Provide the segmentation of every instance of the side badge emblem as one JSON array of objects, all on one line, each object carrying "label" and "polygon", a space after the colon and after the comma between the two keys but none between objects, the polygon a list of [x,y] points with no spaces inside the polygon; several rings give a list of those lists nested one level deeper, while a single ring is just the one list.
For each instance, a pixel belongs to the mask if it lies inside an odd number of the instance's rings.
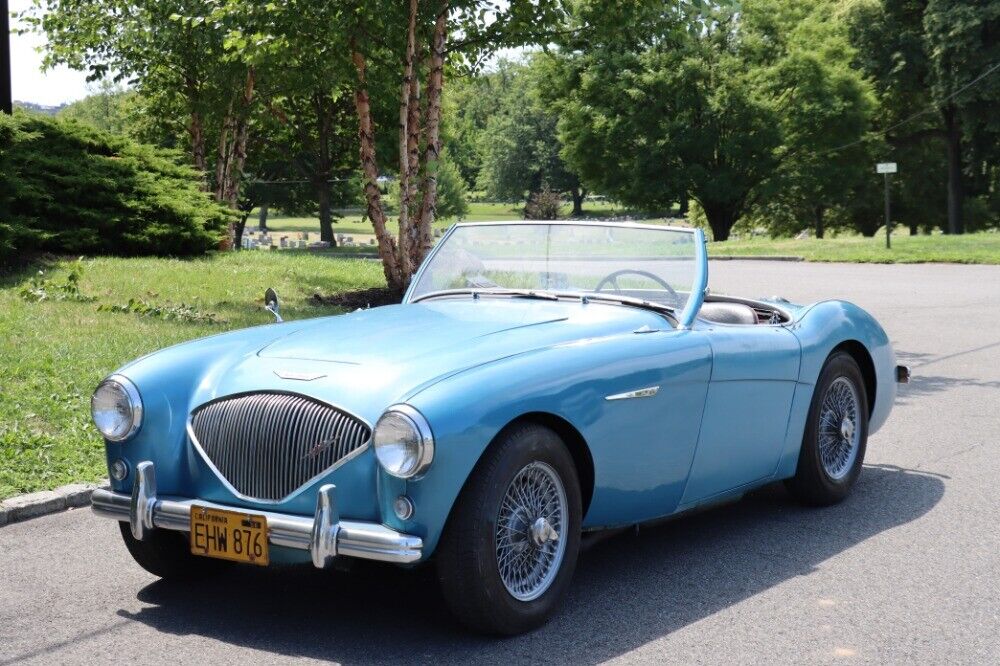
[{"label": "side badge emblem", "polygon": [[655,396],[658,392],[660,386],[653,386],[629,392],[606,396],[605,400],[610,401],[638,398],[645,398]]}]

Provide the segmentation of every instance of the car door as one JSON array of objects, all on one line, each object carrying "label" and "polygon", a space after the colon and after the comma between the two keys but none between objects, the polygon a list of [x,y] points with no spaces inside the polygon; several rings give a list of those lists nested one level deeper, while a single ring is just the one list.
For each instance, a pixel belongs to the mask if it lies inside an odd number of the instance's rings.
[{"label": "car door", "polygon": [[770,477],[777,466],[785,436],[791,403],[799,371],[800,347],[797,338],[783,326],[739,326],[713,325],[702,330],[712,348],[713,364],[695,456],[681,502],[681,508],[693,505]]}]

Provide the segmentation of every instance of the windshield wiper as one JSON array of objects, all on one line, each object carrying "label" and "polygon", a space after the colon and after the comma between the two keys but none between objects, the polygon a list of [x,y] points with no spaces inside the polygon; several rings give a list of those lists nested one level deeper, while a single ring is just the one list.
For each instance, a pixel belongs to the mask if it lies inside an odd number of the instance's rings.
[{"label": "windshield wiper", "polygon": [[672,315],[676,313],[676,307],[653,301],[646,300],[628,296],[609,293],[597,292],[576,293],[573,295],[584,301],[597,301],[617,303],[627,305],[648,309],[659,312],[666,312]]}]

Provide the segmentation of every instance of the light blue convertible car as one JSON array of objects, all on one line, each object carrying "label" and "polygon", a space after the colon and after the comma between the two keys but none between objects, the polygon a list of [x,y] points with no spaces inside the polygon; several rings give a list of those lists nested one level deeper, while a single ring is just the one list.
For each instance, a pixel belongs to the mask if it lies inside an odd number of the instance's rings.
[{"label": "light blue convertible car", "polygon": [[414,278],[402,303],[333,317],[261,326],[182,344],[129,363],[99,385],[92,399],[93,419],[106,440],[111,489],[93,494],[93,511],[119,521],[125,545],[140,566],[164,578],[210,573],[232,561],[258,565],[309,562],[322,569],[361,558],[409,566],[433,562],[449,604],[461,620],[479,630],[507,635],[529,630],[548,619],[570,586],[583,532],[639,524],[738,496],[779,479],[802,501],[823,506],[845,498],[861,471],[867,438],[885,422],[907,369],[897,365],[887,334],[869,314],[847,302],[831,300],[800,306],[776,297],[758,300],[710,294],[704,237],[699,230],[640,224],[529,222],[456,225],[443,237]]}]

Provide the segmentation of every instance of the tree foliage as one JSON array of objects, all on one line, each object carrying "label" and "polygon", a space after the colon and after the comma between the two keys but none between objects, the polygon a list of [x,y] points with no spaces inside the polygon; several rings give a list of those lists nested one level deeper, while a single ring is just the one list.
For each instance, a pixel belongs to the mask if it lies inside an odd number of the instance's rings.
[{"label": "tree foliage", "polygon": [[591,188],[645,209],[667,208],[688,194],[699,203],[717,240],[724,240],[740,217],[784,187],[793,199],[827,202],[846,192],[824,191],[821,184],[838,165],[819,156],[825,150],[862,137],[871,108],[863,79],[847,67],[851,53],[843,37],[825,29],[827,3],[816,1],[792,4],[768,0],[745,1],[740,12],[716,8],[693,17],[672,11],[644,13],[641,22],[650,32],[611,33],[589,41],[586,49],[571,43],[557,54],[552,82],[563,115],[559,126],[567,160]]},{"label": "tree foliage", "polygon": [[201,254],[218,246],[230,215],[199,189],[199,177],[176,151],[164,150],[99,131],[77,123],[18,113],[14,117],[0,116],[0,228],[0,259],[37,251],[79,254],[155,255],[187,256]]}]

